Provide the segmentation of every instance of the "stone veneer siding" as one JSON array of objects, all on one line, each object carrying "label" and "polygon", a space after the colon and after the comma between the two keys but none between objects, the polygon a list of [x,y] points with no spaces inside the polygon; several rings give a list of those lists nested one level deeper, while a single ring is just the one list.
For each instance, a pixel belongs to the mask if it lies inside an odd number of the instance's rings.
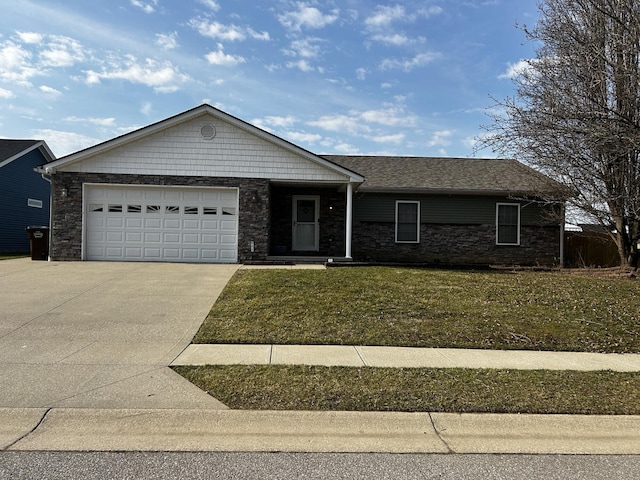
[{"label": "stone veneer siding", "polygon": [[353,257],[355,261],[396,262],[453,265],[488,265],[492,264],[513,265],[555,265],[559,264],[560,246],[560,226],[521,226],[521,244],[517,246],[495,245],[495,225],[425,224],[421,224],[420,243],[415,244],[395,243],[395,223],[355,222],[353,230]]},{"label": "stone veneer siding", "polygon": [[[265,258],[269,250],[269,214],[270,206],[269,181],[264,179],[171,176],[155,175],[96,174],[88,173],[59,172],[52,176],[52,189],[53,211],[51,222],[52,234],[52,243],[50,247],[50,255],[53,260],[81,260],[82,248],[82,225],[83,183],[164,186],[221,187],[235,187],[239,189],[238,261],[243,262],[247,260]],[[251,252],[251,241],[254,241],[254,252]],[[62,195],[65,188],[67,195]]]}]

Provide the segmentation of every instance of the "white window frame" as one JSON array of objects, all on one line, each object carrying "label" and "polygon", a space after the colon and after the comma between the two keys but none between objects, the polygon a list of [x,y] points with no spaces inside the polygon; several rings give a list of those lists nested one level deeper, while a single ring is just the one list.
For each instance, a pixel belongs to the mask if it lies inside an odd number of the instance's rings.
[{"label": "white window frame", "polygon": [[27,201],[27,205],[28,207],[39,208],[43,208],[43,201],[41,200],[34,199],[30,198],[29,197]]},{"label": "white window frame", "polygon": [[[521,238],[521,203],[510,203],[502,202],[500,203],[496,203],[496,245],[520,246]],[[517,239],[515,243],[509,242],[500,242],[499,239],[500,238],[499,233],[500,226],[499,221],[499,212],[501,206],[517,207]]]},{"label": "white window frame", "polygon": [[[420,201],[398,200],[397,199],[395,209],[395,243],[402,243],[415,244],[420,243],[420,227],[421,223],[420,208]],[[416,240],[399,240],[398,237],[399,213],[399,204],[413,204],[417,205],[416,232]]]}]

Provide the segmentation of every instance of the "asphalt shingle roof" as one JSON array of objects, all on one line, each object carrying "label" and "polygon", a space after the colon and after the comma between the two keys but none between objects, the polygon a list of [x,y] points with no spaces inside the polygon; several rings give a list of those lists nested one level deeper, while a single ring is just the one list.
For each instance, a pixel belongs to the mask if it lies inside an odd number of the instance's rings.
[{"label": "asphalt shingle roof", "polygon": [[29,148],[41,140],[27,140],[5,139],[0,139],[0,162],[4,161],[25,150]]},{"label": "asphalt shingle roof", "polygon": [[427,157],[356,156],[355,156],[321,155],[326,159],[365,177],[366,181],[359,187],[359,191],[396,192],[400,191],[430,193],[483,194],[533,194],[559,192],[563,189],[557,182],[515,160],[503,159],[451,158]]}]

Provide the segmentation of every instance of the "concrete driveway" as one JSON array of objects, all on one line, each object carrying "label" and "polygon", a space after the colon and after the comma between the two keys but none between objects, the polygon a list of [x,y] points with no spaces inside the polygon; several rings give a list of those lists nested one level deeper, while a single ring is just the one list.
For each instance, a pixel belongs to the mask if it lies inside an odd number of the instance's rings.
[{"label": "concrete driveway", "polygon": [[46,262],[17,259],[0,262],[0,398],[0,407],[139,408],[227,408],[173,372],[167,367],[188,345],[222,289],[237,269],[239,265],[215,265],[93,262]]}]

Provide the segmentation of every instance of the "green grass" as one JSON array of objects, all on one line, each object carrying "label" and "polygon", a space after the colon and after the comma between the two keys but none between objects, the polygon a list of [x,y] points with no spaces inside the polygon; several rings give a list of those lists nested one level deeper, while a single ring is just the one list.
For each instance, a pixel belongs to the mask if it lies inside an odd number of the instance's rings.
[{"label": "green grass", "polygon": [[461,271],[382,267],[332,268],[325,270],[244,270],[237,273],[223,292],[194,339],[195,343],[347,344],[498,349],[555,350],[597,352],[640,352],[640,283],[630,279],[598,278],[552,272]]},{"label": "green grass", "polygon": [[615,414],[640,415],[640,373],[537,371],[458,369],[400,369],[292,366],[206,366],[202,367],[173,367],[177,372],[233,409],[294,410],[396,411],[527,413],[582,414]]}]

